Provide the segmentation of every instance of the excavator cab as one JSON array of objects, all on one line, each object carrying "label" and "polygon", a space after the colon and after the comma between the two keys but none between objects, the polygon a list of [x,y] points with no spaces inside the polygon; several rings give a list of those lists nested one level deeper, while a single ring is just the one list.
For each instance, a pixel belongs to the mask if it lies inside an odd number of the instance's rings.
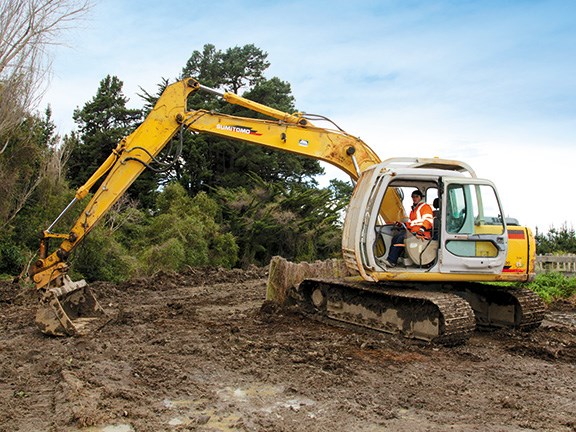
[{"label": "excavator cab", "polygon": [[[431,280],[444,280],[451,275],[495,275],[501,273],[506,261],[507,251],[507,232],[499,199],[494,185],[489,181],[476,178],[474,172],[451,161],[436,160],[435,167],[415,162],[407,166],[398,164],[395,160],[389,160],[365,172],[360,179],[347,215],[343,245],[350,266],[359,270],[364,279],[374,281],[392,279]],[[434,226],[429,239],[420,239],[407,232],[404,242],[396,245],[404,248],[403,256],[396,267],[386,266],[385,261],[398,229],[398,222],[408,221],[406,214],[410,207],[410,193],[417,188],[425,195],[424,201],[432,206],[435,202],[439,208],[434,210]]]}]

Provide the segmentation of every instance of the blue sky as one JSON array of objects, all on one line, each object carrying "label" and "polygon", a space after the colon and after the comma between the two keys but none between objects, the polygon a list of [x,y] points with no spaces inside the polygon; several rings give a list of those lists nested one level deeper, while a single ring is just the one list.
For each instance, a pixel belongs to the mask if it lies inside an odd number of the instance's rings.
[{"label": "blue sky", "polygon": [[[65,35],[65,45],[52,47],[53,73],[43,104],[50,103],[61,135],[73,129],[72,111],[94,97],[100,81],[108,74],[119,76],[132,107],[141,107],[142,101],[137,97],[140,87],[154,93],[161,78],[176,79],[192,52],[211,42],[220,50],[252,43],[268,53],[268,78],[275,76],[290,83],[299,110],[330,117],[342,128],[366,141],[383,158],[402,156],[436,156],[462,160],[472,165],[480,177],[490,178],[497,184],[507,215],[534,229],[576,225],[574,166],[576,159],[576,0],[535,1],[449,1],[258,1],[151,1],[95,0],[93,9],[83,22]],[[336,168],[327,167],[328,177],[343,177]]]}]

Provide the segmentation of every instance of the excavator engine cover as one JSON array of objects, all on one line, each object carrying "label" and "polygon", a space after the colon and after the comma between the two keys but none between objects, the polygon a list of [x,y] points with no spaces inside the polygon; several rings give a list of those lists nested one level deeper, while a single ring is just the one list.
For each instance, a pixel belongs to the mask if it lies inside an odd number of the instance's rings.
[{"label": "excavator engine cover", "polygon": [[63,283],[61,287],[48,288],[41,299],[39,308],[36,315],[36,324],[43,333],[55,336],[73,336],[82,335],[89,326],[89,324],[99,320],[106,315],[99,303],[84,280],[72,282],[67,275],[63,279]]}]

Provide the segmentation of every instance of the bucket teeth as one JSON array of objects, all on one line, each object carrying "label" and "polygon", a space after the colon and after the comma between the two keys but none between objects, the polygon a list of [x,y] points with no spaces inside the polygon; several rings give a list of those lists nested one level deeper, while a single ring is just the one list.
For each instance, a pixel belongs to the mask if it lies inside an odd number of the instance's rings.
[{"label": "bucket teeth", "polygon": [[56,336],[75,336],[85,334],[89,327],[89,324],[99,320],[106,316],[103,309],[84,280],[73,282],[66,276],[62,286],[48,289],[42,297],[36,316],[36,324],[41,331],[46,334]]}]

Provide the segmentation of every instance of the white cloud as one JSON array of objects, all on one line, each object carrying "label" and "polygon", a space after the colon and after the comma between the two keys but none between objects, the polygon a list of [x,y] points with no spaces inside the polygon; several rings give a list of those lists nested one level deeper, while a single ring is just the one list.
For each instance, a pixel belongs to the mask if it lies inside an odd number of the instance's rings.
[{"label": "white cloud", "polygon": [[576,223],[567,194],[572,186],[571,161],[576,159],[576,62],[573,51],[576,41],[576,3],[563,1],[534,2],[370,1],[275,2],[250,0],[212,2],[175,0],[171,2],[106,0],[97,3],[89,21],[68,38],[68,47],[59,47],[54,53],[54,76],[44,101],[51,104],[61,134],[73,129],[72,111],[94,97],[100,80],[109,74],[119,76],[132,106],[140,106],[139,87],[154,92],[161,78],[175,79],[193,51],[210,42],[220,49],[252,43],[269,53],[270,74],[291,83],[298,109],[330,117],[347,131],[364,139],[383,158],[395,156],[438,156],[464,160],[474,167],[480,176],[495,180],[505,203],[506,212],[529,226],[542,228]]}]

